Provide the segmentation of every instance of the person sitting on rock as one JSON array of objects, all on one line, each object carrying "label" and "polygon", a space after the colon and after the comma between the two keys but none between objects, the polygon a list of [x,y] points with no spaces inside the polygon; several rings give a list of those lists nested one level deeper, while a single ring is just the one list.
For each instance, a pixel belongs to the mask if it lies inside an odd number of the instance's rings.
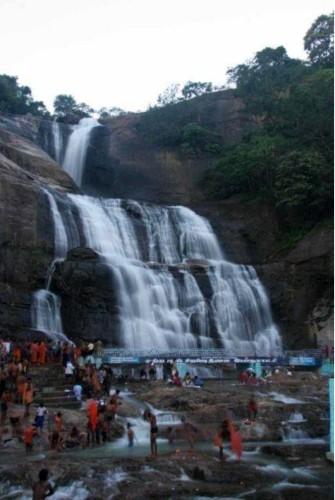
[{"label": "person sitting on rock", "polygon": [[191,384],[192,384],[192,378],[189,372],[186,372],[186,373],[183,380],[183,385],[187,386]]}]

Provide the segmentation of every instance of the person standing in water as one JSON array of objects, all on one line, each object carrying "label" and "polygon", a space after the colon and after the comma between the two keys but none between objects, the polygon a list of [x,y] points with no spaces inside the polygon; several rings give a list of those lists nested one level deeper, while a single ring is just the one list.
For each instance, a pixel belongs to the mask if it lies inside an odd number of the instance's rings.
[{"label": "person standing in water", "polygon": [[135,436],[134,432],[130,423],[127,423],[127,431],[128,443],[128,447],[133,447],[134,445],[134,440]]},{"label": "person standing in water", "polygon": [[186,421],[186,417],[182,415],[181,419],[182,423],[182,428],[181,426],[183,436],[188,443],[189,443],[190,449],[191,450],[193,450],[195,441],[196,439],[196,434],[198,433],[198,429],[191,423]]},{"label": "person standing in water", "polygon": [[157,457],[158,452],[157,448],[157,444],[158,428],[157,423],[156,416],[150,412],[145,413],[145,417],[148,421],[150,424],[150,438],[151,454],[153,457]]},{"label": "person standing in water", "polygon": [[224,419],[217,433],[214,438],[214,443],[219,449],[219,456],[220,460],[225,460],[226,457],[223,452],[224,446],[224,442],[229,442],[230,438],[229,422],[228,419]]},{"label": "person standing in water", "polygon": [[38,481],[34,483],[33,488],[33,500],[43,500],[49,496],[53,495],[55,488],[53,488],[49,480],[48,479],[48,473],[49,475],[48,469],[41,469],[39,473],[39,477]]}]

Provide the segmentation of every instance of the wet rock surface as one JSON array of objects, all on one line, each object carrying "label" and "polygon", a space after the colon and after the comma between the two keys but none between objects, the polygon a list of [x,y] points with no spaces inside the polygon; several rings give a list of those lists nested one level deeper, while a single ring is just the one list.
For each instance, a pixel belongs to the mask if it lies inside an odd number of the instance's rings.
[{"label": "wet rock surface", "polygon": [[[207,381],[203,390],[163,386],[162,382],[147,382],[130,383],[125,387],[121,387],[122,402],[113,440],[120,438],[126,419],[141,416],[141,407],[135,401],[146,402],[159,409],[162,414],[167,414],[179,407],[176,415],[185,417],[199,429],[198,436],[194,449],[189,449],[182,432],[175,432],[175,441],[170,445],[159,440],[158,446],[159,454],[156,459],[149,456],[149,436],[138,455],[136,448],[129,450],[125,440],[122,457],[120,448],[107,445],[77,451],[49,452],[41,440],[36,445],[36,449],[31,456],[27,456],[19,442],[1,449],[0,460],[0,494],[3,498],[30,499],[31,486],[41,467],[48,467],[51,479],[56,482],[58,490],[54,498],[91,499],[130,499],[165,498],[169,499],[212,498],[241,498],[277,500],[297,498],[301,496],[308,499],[332,499],[332,481],[333,467],[325,458],[327,442],[282,442],[279,430],[282,420],[288,420],[293,411],[298,410],[309,424],[309,429],[313,429],[313,416],[320,421],[320,414],[327,410],[327,385],[325,380],[308,373],[295,373],[293,378],[281,376],[263,387],[248,387],[229,382]],[[234,417],[244,437],[244,451],[241,462],[237,462],[228,445],[223,449],[227,459],[220,462],[217,450],[212,443],[212,438],[224,416],[228,413]],[[251,393],[257,398],[259,413],[256,423],[246,426],[246,405]],[[64,424],[67,429],[74,425],[82,426],[84,415],[82,410],[64,410]],[[277,399],[287,399],[300,402],[286,404]],[[323,438],[328,432],[328,421],[323,428]],[[160,436],[164,436],[164,426],[160,426]],[[181,424],[175,424],[176,429],[181,429]]]}]

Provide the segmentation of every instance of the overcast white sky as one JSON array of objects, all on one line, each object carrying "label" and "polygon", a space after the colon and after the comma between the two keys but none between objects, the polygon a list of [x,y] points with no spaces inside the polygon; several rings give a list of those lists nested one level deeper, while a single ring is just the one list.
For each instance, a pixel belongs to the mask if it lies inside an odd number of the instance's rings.
[{"label": "overcast white sky", "polygon": [[51,110],[54,97],[61,93],[72,94],[79,102],[83,101],[96,108],[118,106],[127,110],[142,110],[155,102],[158,95],[168,84],[176,82],[184,83],[188,80],[224,83],[227,68],[243,62],[265,47],[284,45],[290,56],[304,58],[303,35],[317,16],[333,11],[333,2],[328,0],[0,0],[0,45],[1,49],[0,72],[18,76],[20,83],[31,87],[35,99],[42,100]]}]

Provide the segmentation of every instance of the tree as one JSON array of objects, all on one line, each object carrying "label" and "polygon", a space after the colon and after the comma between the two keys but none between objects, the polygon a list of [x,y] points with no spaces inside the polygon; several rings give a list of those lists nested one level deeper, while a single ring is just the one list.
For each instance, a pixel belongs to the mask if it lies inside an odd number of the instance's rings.
[{"label": "tree", "polygon": [[318,152],[306,149],[291,151],[284,156],[279,163],[276,174],[275,187],[277,206],[288,207],[292,207],[301,211],[310,210],[310,216],[314,215],[319,216],[322,212],[329,216],[328,210],[330,210],[332,197],[332,168],[322,155]]},{"label": "tree", "polygon": [[199,96],[205,93],[212,92],[213,88],[212,83],[208,82],[196,82],[188,81],[183,88],[181,92],[183,96],[186,100],[195,97]]},{"label": "tree", "polygon": [[98,111],[99,115],[99,119],[104,120],[108,120],[106,119],[113,118],[119,116],[125,115],[126,113],[127,112],[118,107],[114,107],[110,108],[103,107]]},{"label": "tree", "polygon": [[203,127],[196,123],[189,123],[181,129],[180,137],[181,147],[183,152],[189,155],[193,156],[204,152],[209,153],[213,155],[218,155],[221,151],[221,139],[219,135],[210,130]]},{"label": "tree", "polygon": [[74,124],[78,123],[80,119],[91,116],[94,111],[92,108],[85,103],[77,103],[73,96],[69,95],[62,94],[57,96],[54,101],[54,114],[57,120],[65,123]]},{"label": "tree", "polygon": [[334,56],[334,13],[327,15],[322,15],[317,18],[307,32],[304,38],[304,47],[312,64],[329,67],[333,66]]},{"label": "tree", "polygon": [[180,94],[180,89],[181,85],[179,84],[173,83],[175,84],[171,84],[157,97],[157,102],[159,106],[164,106],[177,103],[181,99]]},{"label": "tree", "polygon": [[270,199],[273,195],[274,179],[278,157],[285,149],[285,141],[279,136],[272,137],[261,133],[251,137],[240,144],[226,149],[224,154],[217,164],[213,173],[208,173],[206,181],[206,188],[209,194],[217,198],[225,198],[238,193],[260,194]]},{"label": "tree", "polygon": [[0,75],[0,111],[7,113],[20,114],[25,114],[29,113],[40,116],[48,116],[48,112],[43,102],[39,101],[34,101],[30,87],[26,86],[19,86],[17,77],[4,74]]},{"label": "tree", "polygon": [[278,97],[282,96],[288,89],[291,84],[301,79],[306,72],[306,68],[303,62],[299,60],[290,58],[282,45],[274,49],[269,47],[257,52],[255,57],[248,63],[237,66],[228,70],[229,81],[236,85],[237,94],[241,97],[245,99],[247,110],[252,113],[258,115],[267,120],[271,120],[273,115],[276,111],[276,107],[278,102]]},{"label": "tree", "polygon": [[333,90],[334,78],[332,69],[328,69],[316,67],[313,73],[309,74],[302,80],[296,84],[291,86],[289,92],[282,96],[277,106],[276,118],[272,128],[287,138],[293,139],[298,145],[318,150],[331,163],[333,159],[333,138],[334,122],[333,117],[334,99]]}]

